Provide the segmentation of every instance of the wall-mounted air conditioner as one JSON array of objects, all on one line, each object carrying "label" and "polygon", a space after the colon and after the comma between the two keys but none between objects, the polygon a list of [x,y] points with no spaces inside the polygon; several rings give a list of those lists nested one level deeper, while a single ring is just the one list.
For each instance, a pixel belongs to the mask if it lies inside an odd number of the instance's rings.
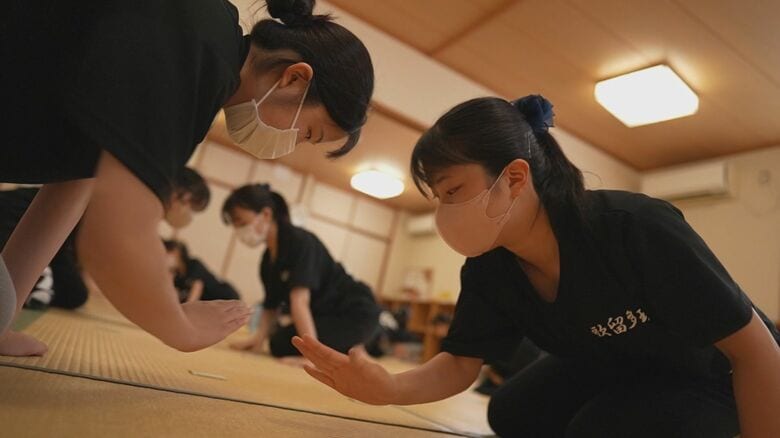
[{"label": "wall-mounted air conditioner", "polygon": [[407,219],[406,228],[407,233],[413,236],[417,236],[435,234],[436,232],[434,213],[428,213],[426,214],[420,214],[415,216],[411,216]]},{"label": "wall-mounted air conditioner", "polygon": [[708,163],[684,166],[649,172],[642,175],[641,182],[641,191],[650,196],[667,200],[677,200],[707,197],[723,197],[732,195],[732,187],[730,182],[731,172],[730,167],[726,161],[718,161]]}]

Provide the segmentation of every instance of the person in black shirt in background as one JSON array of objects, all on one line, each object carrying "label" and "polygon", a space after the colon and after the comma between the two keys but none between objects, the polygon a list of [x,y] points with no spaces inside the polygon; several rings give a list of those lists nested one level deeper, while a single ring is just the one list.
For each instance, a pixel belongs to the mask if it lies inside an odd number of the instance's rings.
[{"label": "person in black shirt in background", "polygon": [[[38,309],[43,309],[49,306],[67,309],[76,309],[85,303],[88,297],[88,290],[81,276],[81,270],[76,256],[75,245],[75,230],[65,241],[36,282],[32,292],[24,304],[27,308]],[[0,248],[4,245],[18,223],[24,212],[33,200],[39,189],[30,187],[0,191]]]},{"label": "person in black shirt in background", "polygon": [[[82,277],[82,270],[76,255],[75,243],[78,227],[70,234],[39,278],[24,306],[35,309],[43,309],[49,306],[67,309],[75,309],[84,304],[88,297],[88,289]],[[174,228],[183,228],[191,222],[193,213],[200,212],[206,208],[210,200],[210,191],[205,181],[199,173],[192,169],[185,167],[177,176],[173,182],[172,197],[165,215],[165,221]],[[19,188],[0,192],[0,248],[4,245],[38,192],[39,188]]]},{"label": "person in black shirt in background", "polygon": [[199,350],[220,341],[247,322],[252,311],[240,301],[196,301],[180,305],[166,270],[165,252],[158,236],[158,226],[170,201],[171,182],[209,130],[219,111],[224,109],[227,132],[236,145],[259,158],[271,159],[290,153],[298,144],[342,141],[340,147],[327,153],[333,158],[346,154],[357,144],[373,91],[373,68],[368,50],[356,36],[326,15],[313,14],[315,0],[266,0],[269,18],[255,23],[249,35],[243,35],[237,8],[225,0],[126,1],[122,0],[38,1],[12,0],[2,3],[0,57],[3,61],[0,94],[8,110],[0,120],[1,137],[0,182],[44,184],[0,253],[0,355],[43,355],[47,346],[29,335],[8,329],[42,271],[80,220],[79,258],[105,296],[125,317],[173,348],[183,351]]},{"label": "person in black shirt in background", "polygon": [[478,98],[456,106],[424,133],[413,150],[411,169],[419,189],[438,198],[436,222],[441,236],[453,249],[468,257],[461,271],[461,290],[450,330],[442,344],[443,352],[416,369],[392,376],[357,348],[345,356],[306,336],[292,341],[315,366],[304,367],[311,376],[352,398],[373,404],[414,404],[438,400],[465,390],[477,377],[482,361],[499,359],[525,336],[550,354],[530,365],[496,391],[488,406],[488,422],[498,435],[508,437],[720,437],[767,438],[780,436],[780,335],[763,313],[755,307],[679,211],[669,203],[631,192],[585,189],[581,171],[568,160],[548,129],[552,124],[552,105],[538,94],[511,102],[498,98]]},{"label": "person in black shirt in background", "polygon": [[[369,287],[353,278],[334,260],[320,240],[314,234],[291,224],[287,204],[281,195],[270,190],[268,185],[256,184],[239,187],[226,199],[222,211],[225,222],[235,227],[238,240],[250,247],[266,246],[260,267],[260,275],[265,291],[263,310],[257,332],[250,338],[232,345],[234,349],[260,351],[265,340],[269,340],[271,354],[276,357],[297,356],[301,354],[291,345],[291,338],[300,333],[319,340],[337,351],[345,352],[354,345],[369,342],[379,331],[379,308]],[[288,306],[293,324],[281,327],[275,324],[280,307]]]},{"label": "person in black shirt in background", "polygon": [[201,261],[190,256],[187,246],[182,242],[175,240],[163,240],[168,257],[168,263],[169,271],[173,277],[174,283],[177,290],[180,302],[189,302],[199,300],[236,300],[240,299],[239,295],[230,283],[220,280],[211,273]]}]

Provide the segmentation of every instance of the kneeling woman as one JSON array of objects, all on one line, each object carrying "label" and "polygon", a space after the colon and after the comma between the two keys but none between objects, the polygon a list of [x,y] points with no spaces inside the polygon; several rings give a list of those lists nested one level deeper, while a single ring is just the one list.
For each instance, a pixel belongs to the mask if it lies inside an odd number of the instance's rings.
[{"label": "kneeling woman", "polygon": [[674,205],[636,193],[603,190],[585,191],[581,172],[569,161],[547,129],[552,123],[551,105],[540,96],[530,96],[512,103],[496,98],[477,99],[459,105],[442,117],[418,142],[412,156],[412,172],[421,187],[430,189],[439,201],[436,217],[441,236],[453,249],[468,257],[461,271],[461,290],[452,325],[442,347],[444,351],[417,369],[392,376],[356,348],[348,356],[332,351],[306,336],[293,342],[317,367],[305,367],[312,376],[355,399],[377,404],[416,404],[445,398],[466,389],[478,374],[482,361],[500,359],[525,335],[549,354],[508,381],[493,395],[488,411],[489,422],[498,435],[505,437],[735,437],[780,437],[780,337],[765,316],[755,307]]},{"label": "kneeling woman", "polygon": [[[282,196],[270,190],[268,185],[257,184],[244,186],[236,190],[226,199],[222,211],[225,222],[235,227],[238,239],[249,247],[267,246],[260,265],[260,276],[265,289],[265,296],[259,328],[251,338],[231,346],[237,349],[260,351],[265,340],[269,339],[271,355],[278,357],[300,355],[290,342],[294,335],[307,335],[338,351],[345,352],[354,345],[367,342],[377,333],[379,309],[368,286],[352,278],[332,257],[323,244],[314,234],[291,224],[288,207]],[[278,313],[288,307],[293,324],[282,326],[276,325]]]}]

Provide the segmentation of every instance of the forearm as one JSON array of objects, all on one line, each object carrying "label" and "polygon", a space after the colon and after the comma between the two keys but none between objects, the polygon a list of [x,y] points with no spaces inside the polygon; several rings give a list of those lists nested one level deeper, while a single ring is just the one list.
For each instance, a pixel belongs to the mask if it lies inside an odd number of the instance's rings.
[{"label": "forearm", "polygon": [[742,363],[736,360],[733,364],[733,383],[740,421],[742,438],[771,437],[780,437],[780,394],[780,352],[776,346],[774,354],[768,354],[765,360]]},{"label": "forearm", "polygon": [[166,269],[165,252],[157,231],[164,209],[156,196],[109,154],[103,153],[98,166],[97,177],[90,203],[84,215],[78,237],[77,247],[80,260],[102,291],[117,309],[129,319],[170,346],[179,349],[189,349],[193,330],[179,303],[174,286]]},{"label": "forearm", "polygon": [[311,296],[309,288],[297,287],[290,292],[290,306],[291,314],[298,336],[308,335],[316,339],[317,335],[316,328],[310,308],[310,298]]},{"label": "forearm", "polygon": [[186,301],[189,302],[198,301],[202,297],[204,286],[203,282],[199,280],[196,280],[191,287]]},{"label": "forearm", "polygon": [[165,269],[165,253],[156,232],[152,230],[142,233],[133,233],[132,238],[110,233],[113,227],[91,226],[84,226],[81,231],[79,246],[81,261],[103,293],[124,316],[170,346],[179,349],[187,349],[191,328],[178,301],[176,292]]},{"label": "forearm", "polygon": [[254,335],[259,341],[261,341],[267,338],[270,332],[272,327],[276,321],[276,310],[268,309],[263,309],[257,329]]},{"label": "forearm", "polygon": [[444,399],[466,390],[478,376],[483,361],[479,359],[452,355],[443,351],[421,366],[394,376],[397,392],[393,404],[402,405],[425,403]]},{"label": "forearm", "polygon": [[42,187],[29,206],[2,249],[2,255],[15,285],[18,311],[21,307],[46,266],[52,259],[83,214],[92,193],[94,185],[94,179],[82,179],[64,182],[48,184]]},{"label": "forearm", "polygon": [[309,307],[308,302],[304,303],[297,303],[293,302],[291,305],[291,316],[297,332],[299,336],[308,335],[316,339],[317,337],[317,333],[315,323]]}]

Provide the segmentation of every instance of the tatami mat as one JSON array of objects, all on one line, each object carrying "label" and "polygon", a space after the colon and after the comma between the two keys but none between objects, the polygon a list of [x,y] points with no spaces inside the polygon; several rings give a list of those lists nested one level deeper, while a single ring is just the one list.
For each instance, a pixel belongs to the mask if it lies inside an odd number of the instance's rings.
[{"label": "tatami mat", "polygon": [[431,438],[448,436],[438,433],[362,422],[248,404],[180,394],[106,382],[9,367],[0,367],[0,436],[7,437],[221,437],[286,437],[316,438],[329,437],[360,438],[370,437],[383,438]]},{"label": "tatami mat", "polygon": [[115,382],[139,385],[191,394],[285,408],[305,413],[310,412],[380,424],[400,425],[410,430],[414,429],[471,435],[489,434],[484,411],[485,400],[474,394],[463,394],[458,398],[433,404],[409,407],[375,407],[352,401],[313,380],[301,370],[281,364],[269,357],[231,351],[222,345],[198,352],[186,354],[172,350],[117,315],[87,306],[86,310],[77,313],[51,310],[30,324],[25,330],[48,344],[51,350],[42,358],[16,358],[0,357],[0,363],[98,378]]}]

